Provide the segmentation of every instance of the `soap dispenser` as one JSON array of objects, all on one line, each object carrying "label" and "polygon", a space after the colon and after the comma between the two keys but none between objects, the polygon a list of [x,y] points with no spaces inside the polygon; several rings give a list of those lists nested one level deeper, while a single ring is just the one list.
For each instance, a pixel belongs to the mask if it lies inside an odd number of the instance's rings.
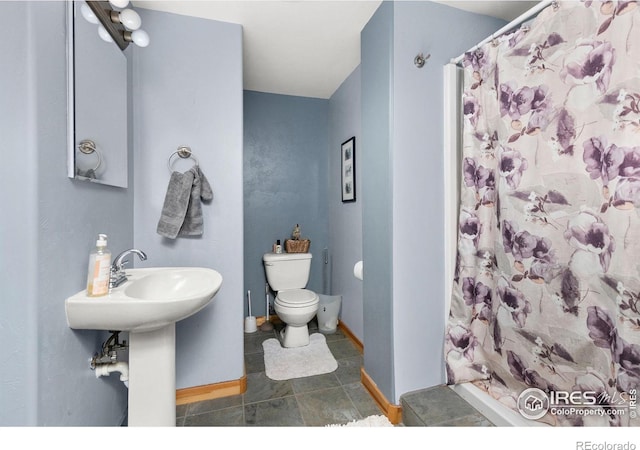
[{"label": "soap dispenser", "polygon": [[96,246],[89,256],[89,260],[87,280],[87,295],[90,297],[97,297],[107,295],[109,291],[109,285],[111,262],[111,254],[107,247],[107,235],[103,234],[99,234],[96,242]]}]

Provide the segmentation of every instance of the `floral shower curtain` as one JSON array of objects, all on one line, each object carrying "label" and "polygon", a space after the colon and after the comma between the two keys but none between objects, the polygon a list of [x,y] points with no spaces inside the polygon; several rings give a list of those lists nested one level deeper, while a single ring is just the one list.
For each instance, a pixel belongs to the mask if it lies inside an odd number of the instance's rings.
[{"label": "floral shower curtain", "polygon": [[[448,384],[472,381],[506,405],[522,413],[523,392],[534,388],[547,394],[546,414],[534,419],[555,425],[640,425],[633,404],[636,389],[640,388],[640,8],[631,1],[567,1],[545,8],[531,24],[465,55],[463,155],[457,262],[445,350]],[[578,407],[553,412],[549,404]],[[571,399],[557,395],[561,392],[572,393]]]}]

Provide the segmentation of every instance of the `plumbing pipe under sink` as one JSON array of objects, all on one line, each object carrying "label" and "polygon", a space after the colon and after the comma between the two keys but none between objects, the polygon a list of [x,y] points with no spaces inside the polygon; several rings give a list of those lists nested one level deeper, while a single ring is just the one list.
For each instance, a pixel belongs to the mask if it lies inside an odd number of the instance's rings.
[{"label": "plumbing pipe under sink", "polygon": [[95,370],[96,378],[100,378],[102,376],[109,376],[113,372],[120,372],[120,382],[121,380],[128,389],[129,385],[129,368],[127,362],[117,362],[113,363],[104,363],[95,365]]}]

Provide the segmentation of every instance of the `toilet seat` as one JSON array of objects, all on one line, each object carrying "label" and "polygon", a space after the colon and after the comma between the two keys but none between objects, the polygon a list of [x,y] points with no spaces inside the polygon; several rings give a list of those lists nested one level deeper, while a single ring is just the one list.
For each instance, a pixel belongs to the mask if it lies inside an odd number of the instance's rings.
[{"label": "toilet seat", "polygon": [[315,292],[305,289],[292,289],[278,292],[275,301],[282,306],[292,308],[299,308],[311,306],[319,302],[319,298]]}]

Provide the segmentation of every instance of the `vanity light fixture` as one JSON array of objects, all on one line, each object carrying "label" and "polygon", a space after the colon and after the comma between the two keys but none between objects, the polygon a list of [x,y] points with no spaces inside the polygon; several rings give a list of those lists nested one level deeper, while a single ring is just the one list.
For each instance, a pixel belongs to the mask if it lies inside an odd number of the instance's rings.
[{"label": "vanity light fixture", "polygon": [[114,42],[113,39],[109,33],[101,23],[98,27],[98,34],[101,39],[106,42]]},{"label": "vanity light fixture", "polygon": [[131,32],[129,31],[124,31],[124,37],[125,41],[132,42],[140,47],[145,47],[149,45],[150,39],[147,33],[143,30],[136,30]]},{"label": "vanity light fixture", "polygon": [[127,7],[129,3],[129,0],[109,0],[109,2],[113,8],[118,8],[122,9]]},{"label": "vanity light fixture", "polygon": [[94,24],[99,24],[99,21],[97,17],[86,3],[83,2],[80,7],[82,15],[87,22]]},{"label": "vanity light fixture", "polygon": [[150,40],[148,34],[144,31],[140,29],[142,21],[138,13],[131,9],[125,7],[129,5],[129,0],[92,1],[87,0],[81,7],[82,14],[85,19],[91,23],[100,23],[98,31],[101,38],[108,42],[112,41],[116,43],[122,51],[126,49],[130,42],[142,47],[149,45]]},{"label": "vanity light fixture", "polygon": [[119,11],[111,10],[110,15],[111,21],[115,23],[121,23],[126,29],[131,31],[136,30],[140,28],[142,22],[140,17],[137,12],[131,9],[125,9],[118,12]]}]

